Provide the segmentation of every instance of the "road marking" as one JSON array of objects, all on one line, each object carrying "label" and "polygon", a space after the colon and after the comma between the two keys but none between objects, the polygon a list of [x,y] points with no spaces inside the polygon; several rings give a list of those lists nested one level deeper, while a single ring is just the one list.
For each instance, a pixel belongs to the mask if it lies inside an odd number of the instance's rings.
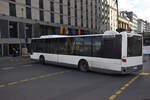
[{"label": "road marking", "polygon": [[127,83],[116,92],[114,93],[116,94],[114,94],[107,99],[112,100],[113,100],[119,95],[128,87],[136,80],[141,76],[146,76],[150,75],[150,73],[146,72],[143,72],[139,74],[133,78]]},{"label": "road marking", "polygon": [[24,66],[20,66],[23,67],[31,67],[33,65],[22,65]]},{"label": "road marking", "polygon": [[[24,64],[24,62],[19,63],[21,62],[16,62],[15,65],[19,65],[26,64],[31,64],[33,62],[29,60],[26,60]],[[4,65],[0,65],[1,66],[7,66],[5,67],[9,66],[12,66],[12,64],[2,64]],[[27,61],[28,61],[28,62],[27,63]]]},{"label": "road marking", "polygon": [[30,80],[37,80],[39,78],[35,77],[31,77],[33,78],[30,78]]},{"label": "road marking", "polygon": [[14,67],[6,67],[4,68],[0,69],[2,70],[11,70],[16,68]]},{"label": "road marking", "polygon": [[145,76],[146,76],[150,75],[150,73],[146,72],[142,72],[142,73],[139,74]]},{"label": "road marking", "polygon": [[117,95],[111,95],[113,96],[109,97],[109,100],[114,100],[115,99]]},{"label": "road marking", "polygon": [[18,82],[25,83],[23,82],[28,82],[30,80],[28,79],[23,79],[25,80],[21,80]]},{"label": "road marking", "polygon": [[[16,69],[17,67],[4,67],[4,68],[1,68],[1,70],[3,70],[3,71],[12,70],[12,69]],[[31,67],[32,65],[23,65],[23,66],[21,66],[23,68],[23,67]],[[20,68],[18,67],[18,68]]]},{"label": "road marking", "polygon": [[17,82],[11,82],[7,84],[9,85],[15,85],[19,82],[15,81]]},{"label": "road marking", "polygon": [[0,84],[0,88],[5,88],[3,87],[11,86],[23,83],[35,80],[39,79],[43,79],[43,78],[55,76],[59,75],[73,71],[71,70],[66,70],[68,71],[63,71],[49,74],[43,75],[37,76],[39,77],[35,77],[27,78],[22,80],[6,83],[8,84]]},{"label": "road marking", "polygon": [[0,85],[0,89],[1,88],[5,87],[5,85]]},{"label": "road marking", "polygon": [[45,78],[47,76],[44,75],[42,75],[38,78]]},{"label": "road marking", "polygon": [[118,95],[122,93],[121,92],[123,91],[119,90],[114,94]]},{"label": "road marking", "polygon": [[119,89],[124,90],[127,89],[125,88],[127,87],[123,87]]}]

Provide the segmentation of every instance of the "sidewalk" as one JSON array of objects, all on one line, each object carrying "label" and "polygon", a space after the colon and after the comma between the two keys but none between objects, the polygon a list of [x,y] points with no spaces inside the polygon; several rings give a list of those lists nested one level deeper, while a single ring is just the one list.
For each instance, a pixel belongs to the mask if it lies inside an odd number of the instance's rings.
[{"label": "sidewalk", "polygon": [[14,57],[9,56],[7,57],[0,57],[0,66],[4,66],[12,64],[23,63],[21,64],[31,63],[32,62],[30,58],[31,57],[26,57],[22,56]]}]

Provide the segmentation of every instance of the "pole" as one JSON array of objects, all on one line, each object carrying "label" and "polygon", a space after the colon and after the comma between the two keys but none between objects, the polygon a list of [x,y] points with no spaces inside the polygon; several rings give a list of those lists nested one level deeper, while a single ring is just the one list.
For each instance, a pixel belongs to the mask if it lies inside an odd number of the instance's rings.
[{"label": "pole", "polygon": [[119,9],[118,4],[118,0],[116,0],[117,12],[117,29],[119,29]]}]

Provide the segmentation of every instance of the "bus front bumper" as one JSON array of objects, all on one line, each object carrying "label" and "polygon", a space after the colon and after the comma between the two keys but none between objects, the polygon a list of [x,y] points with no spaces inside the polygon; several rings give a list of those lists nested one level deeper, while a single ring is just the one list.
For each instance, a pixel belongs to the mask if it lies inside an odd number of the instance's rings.
[{"label": "bus front bumper", "polygon": [[122,67],[121,70],[122,75],[123,74],[127,74],[131,73],[138,72],[142,71],[143,67],[143,65],[139,65],[135,66],[127,67]]}]

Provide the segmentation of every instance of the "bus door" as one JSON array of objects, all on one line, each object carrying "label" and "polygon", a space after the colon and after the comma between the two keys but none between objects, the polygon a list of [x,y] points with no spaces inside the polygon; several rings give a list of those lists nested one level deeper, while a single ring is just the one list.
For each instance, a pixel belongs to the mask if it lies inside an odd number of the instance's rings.
[{"label": "bus door", "polygon": [[57,41],[59,40],[55,39],[48,39],[47,41],[48,45],[48,48],[47,46],[48,50],[48,54],[45,55],[46,60],[49,61],[54,62],[58,62],[58,52],[57,54],[58,48],[58,42]]}]

